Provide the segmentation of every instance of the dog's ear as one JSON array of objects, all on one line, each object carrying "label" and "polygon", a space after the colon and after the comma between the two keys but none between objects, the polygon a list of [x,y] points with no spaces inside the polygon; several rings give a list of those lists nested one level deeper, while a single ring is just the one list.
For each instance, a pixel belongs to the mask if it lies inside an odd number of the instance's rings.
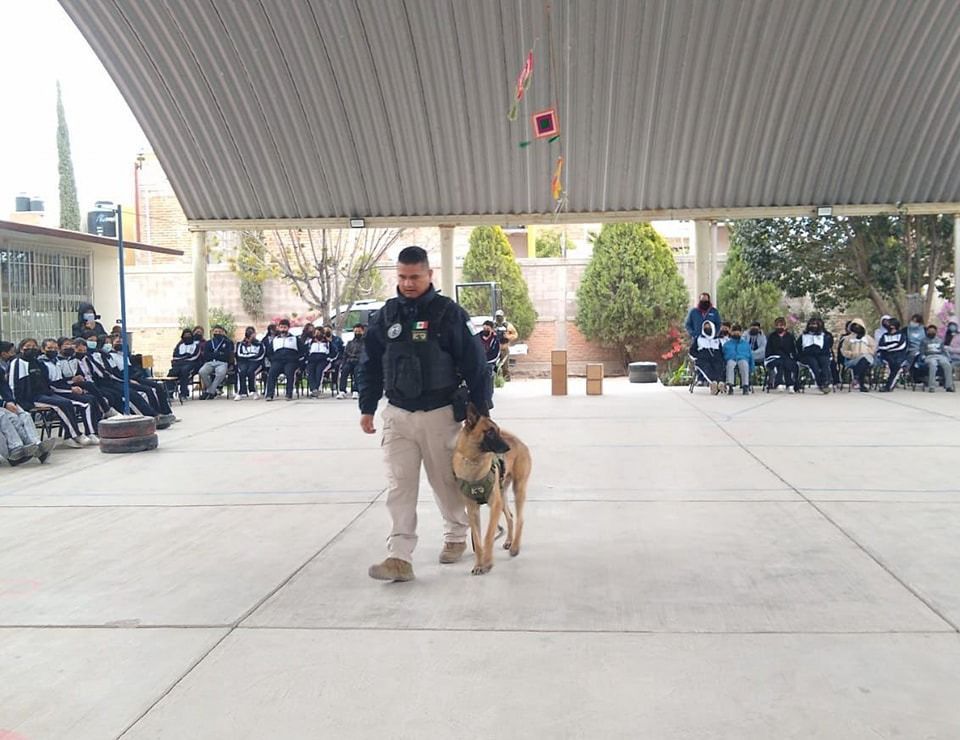
[{"label": "dog's ear", "polygon": [[476,425],[480,418],[479,412],[473,402],[469,402],[467,409],[467,413],[465,421],[465,425],[467,429],[473,429]]}]

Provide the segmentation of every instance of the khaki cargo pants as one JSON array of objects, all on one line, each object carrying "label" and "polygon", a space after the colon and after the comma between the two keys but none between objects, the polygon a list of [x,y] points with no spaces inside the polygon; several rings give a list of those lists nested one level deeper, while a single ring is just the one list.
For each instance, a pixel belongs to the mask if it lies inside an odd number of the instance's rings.
[{"label": "khaki cargo pants", "polygon": [[392,519],[392,529],[387,541],[389,556],[412,563],[412,555],[417,543],[417,507],[421,462],[425,471],[444,522],[444,542],[465,542],[468,526],[465,504],[453,474],[452,455],[460,423],[454,420],[451,405],[430,411],[410,412],[388,404],[382,414],[383,432],[382,445],[388,476],[387,507]]}]

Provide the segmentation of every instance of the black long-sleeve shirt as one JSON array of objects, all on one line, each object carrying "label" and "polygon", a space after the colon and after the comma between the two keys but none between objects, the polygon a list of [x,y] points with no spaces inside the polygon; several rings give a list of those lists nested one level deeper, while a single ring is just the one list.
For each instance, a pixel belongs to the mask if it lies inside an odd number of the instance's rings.
[{"label": "black long-sleeve shirt", "polygon": [[766,352],[765,357],[768,358],[775,356],[796,359],[798,355],[796,341],[794,335],[788,331],[781,336],[778,332],[774,331],[767,338]]},{"label": "black long-sleeve shirt", "polygon": [[[488,374],[484,352],[479,340],[473,333],[470,317],[461,306],[454,304],[446,311],[439,333],[440,348],[452,357],[456,370],[469,389],[470,399],[482,414],[488,409],[487,388]],[[386,309],[379,310],[365,334],[364,348],[358,368],[359,403],[362,414],[374,414],[383,392],[383,357],[387,342]],[[414,321],[422,319],[429,303],[439,297],[432,285],[427,292],[415,300],[399,296],[390,300],[399,301],[401,321]]]}]

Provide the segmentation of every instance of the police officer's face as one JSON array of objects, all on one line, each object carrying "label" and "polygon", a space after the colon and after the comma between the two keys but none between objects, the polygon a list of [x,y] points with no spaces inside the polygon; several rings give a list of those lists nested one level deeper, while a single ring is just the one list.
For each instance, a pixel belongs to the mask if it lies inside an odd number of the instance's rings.
[{"label": "police officer's face", "polygon": [[418,298],[428,290],[432,280],[432,271],[426,263],[412,265],[397,263],[397,271],[398,289],[403,296],[412,299]]}]

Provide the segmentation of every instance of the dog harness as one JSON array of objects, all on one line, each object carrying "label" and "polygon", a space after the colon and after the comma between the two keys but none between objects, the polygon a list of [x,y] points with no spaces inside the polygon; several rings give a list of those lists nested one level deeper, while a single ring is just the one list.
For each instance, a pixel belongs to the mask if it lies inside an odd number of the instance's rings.
[{"label": "dog harness", "polygon": [[494,487],[496,480],[502,485],[505,475],[505,463],[502,455],[495,455],[489,472],[480,480],[472,481],[457,479],[461,493],[480,505],[487,504]]}]

